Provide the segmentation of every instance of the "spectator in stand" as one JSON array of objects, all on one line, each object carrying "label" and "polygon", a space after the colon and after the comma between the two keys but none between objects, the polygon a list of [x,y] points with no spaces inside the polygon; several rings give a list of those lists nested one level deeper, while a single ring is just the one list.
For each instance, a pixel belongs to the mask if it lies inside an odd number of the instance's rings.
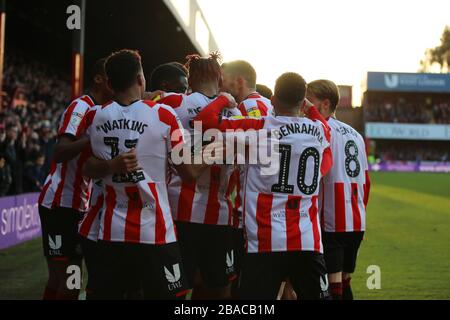
[{"label": "spectator in stand", "polygon": [[366,121],[376,122],[405,123],[418,123],[441,124],[450,124],[450,99],[445,96],[432,96],[426,97],[414,95],[406,95],[397,97],[388,96],[371,99],[365,109]]},{"label": "spectator in stand", "polygon": [[6,137],[0,147],[0,151],[5,155],[6,162],[11,166],[13,182],[8,193],[13,195],[15,194],[19,194],[23,192],[23,166],[25,158],[26,138],[24,131],[19,138],[19,131],[18,126],[14,124],[10,124],[6,129]]},{"label": "spectator in stand", "polygon": [[12,182],[12,178],[10,166],[6,162],[5,158],[3,154],[0,154],[0,197],[6,196],[10,188]]},{"label": "spectator in stand", "polygon": [[33,161],[26,164],[24,172],[24,192],[39,192],[42,188],[42,186],[46,177],[46,172],[44,172],[43,167],[45,160],[45,156],[41,153],[37,153],[34,157]]}]

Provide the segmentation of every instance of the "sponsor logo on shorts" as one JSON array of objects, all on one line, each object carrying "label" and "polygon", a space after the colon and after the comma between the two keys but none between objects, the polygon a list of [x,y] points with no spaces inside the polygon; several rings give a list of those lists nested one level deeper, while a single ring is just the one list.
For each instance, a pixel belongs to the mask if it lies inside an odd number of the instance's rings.
[{"label": "sponsor logo on shorts", "polygon": [[182,284],[180,280],[181,278],[180,264],[179,263],[172,265],[173,274],[168,268],[164,266],[164,268],[165,276],[168,282],[168,287],[169,291],[171,291],[182,288]]},{"label": "sponsor logo on shorts", "polygon": [[321,299],[325,299],[329,298],[330,295],[328,290],[329,288],[328,275],[326,274],[320,276],[320,287],[321,291],[320,296]]},{"label": "sponsor logo on shorts", "polygon": [[51,235],[48,235],[48,241],[50,249],[49,251],[49,255],[54,256],[61,255],[62,240],[62,236],[60,235],[55,235],[53,239]]},{"label": "sponsor logo on shorts", "polygon": [[230,274],[234,272],[234,250],[230,250],[232,251],[226,253],[226,267],[227,265],[226,272],[228,274]]}]

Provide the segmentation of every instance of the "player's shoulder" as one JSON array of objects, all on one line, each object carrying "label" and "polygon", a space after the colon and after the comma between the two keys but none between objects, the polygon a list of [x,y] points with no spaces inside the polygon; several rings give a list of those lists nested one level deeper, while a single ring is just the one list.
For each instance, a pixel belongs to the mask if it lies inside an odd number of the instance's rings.
[{"label": "player's shoulder", "polygon": [[176,93],[168,92],[170,93],[165,93],[163,97],[157,101],[155,102],[163,104],[168,105],[174,108],[179,107],[180,107],[188,96],[185,94]]},{"label": "player's shoulder", "polygon": [[69,104],[69,108],[72,106],[77,109],[85,109],[87,110],[95,106],[96,104],[93,99],[93,98],[88,95],[83,95],[75,99]]},{"label": "player's shoulder", "polygon": [[150,107],[149,109],[158,120],[163,123],[168,124],[172,124],[174,120],[175,121],[178,121],[178,116],[173,107],[169,105],[162,103],[159,101],[155,102],[153,101],[143,100],[142,103],[147,106]]},{"label": "player's shoulder", "polygon": [[350,125],[335,118],[331,118],[327,121],[331,129],[339,132],[343,135],[350,135],[362,141],[364,141],[364,140],[361,134],[351,126]]}]

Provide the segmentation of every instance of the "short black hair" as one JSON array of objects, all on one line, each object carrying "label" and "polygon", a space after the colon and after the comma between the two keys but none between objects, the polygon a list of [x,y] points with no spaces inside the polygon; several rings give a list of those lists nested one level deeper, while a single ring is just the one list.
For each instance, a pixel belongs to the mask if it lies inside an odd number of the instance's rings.
[{"label": "short black hair", "polygon": [[106,59],[105,68],[109,83],[113,91],[118,92],[124,91],[133,85],[136,81],[136,77],[142,70],[141,57],[138,51],[126,49],[121,50],[113,53]]},{"label": "short black hair", "polygon": [[182,69],[183,65],[180,63],[175,62],[166,63],[158,66],[152,71],[150,78],[150,90],[153,91],[158,90],[162,90],[162,84],[165,80],[169,82],[180,77],[187,77],[187,72]]},{"label": "short black hair", "polygon": [[304,79],[299,74],[292,72],[288,72],[281,75],[276,81],[274,94],[280,101],[290,105],[295,106],[299,105],[305,98],[307,85]]},{"label": "short black hair", "polygon": [[248,62],[243,60],[238,60],[234,61],[222,64],[222,69],[227,72],[228,72],[233,75],[242,77],[248,82],[248,86],[252,88],[256,88],[256,79],[257,77],[256,72],[252,65]]},{"label": "short black hair", "polygon": [[273,95],[273,94],[272,90],[268,87],[262,84],[256,84],[256,91],[262,96],[268,99],[271,99]]},{"label": "short black hair", "polygon": [[88,86],[92,86],[95,82],[94,80],[97,75],[106,76],[105,65],[107,58],[99,58],[90,69],[88,73]]}]

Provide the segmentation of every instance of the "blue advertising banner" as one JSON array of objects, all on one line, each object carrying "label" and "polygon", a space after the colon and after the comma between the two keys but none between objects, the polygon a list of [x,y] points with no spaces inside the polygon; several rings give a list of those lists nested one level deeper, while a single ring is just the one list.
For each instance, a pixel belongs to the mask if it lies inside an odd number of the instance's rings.
[{"label": "blue advertising banner", "polygon": [[432,93],[430,92],[443,93],[450,93],[450,74],[412,73],[374,72],[368,72],[367,77],[367,91],[381,91],[404,92],[425,92]]},{"label": "blue advertising banner", "polygon": [[21,195],[4,197],[0,198],[0,249],[4,249],[35,238],[41,236],[41,227],[37,201],[38,199],[39,193],[30,193]]}]

